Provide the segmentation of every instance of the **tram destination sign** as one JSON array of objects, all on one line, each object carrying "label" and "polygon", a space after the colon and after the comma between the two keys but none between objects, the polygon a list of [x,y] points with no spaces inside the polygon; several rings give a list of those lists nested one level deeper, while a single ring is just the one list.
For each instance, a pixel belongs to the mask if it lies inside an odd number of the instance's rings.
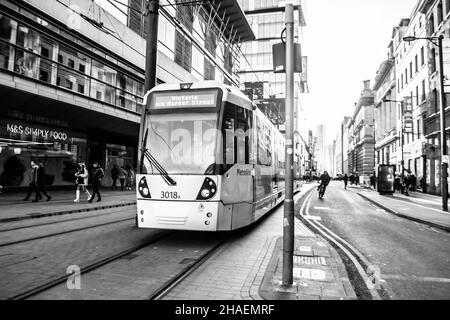
[{"label": "tram destination sign", "polygon": [[208,90],[210,91],[190,91],[174,92],[158,92],[154,93],[151,100],[150,109],[169,109],[186,108],[190,108],[217,107],[217,91]]}]

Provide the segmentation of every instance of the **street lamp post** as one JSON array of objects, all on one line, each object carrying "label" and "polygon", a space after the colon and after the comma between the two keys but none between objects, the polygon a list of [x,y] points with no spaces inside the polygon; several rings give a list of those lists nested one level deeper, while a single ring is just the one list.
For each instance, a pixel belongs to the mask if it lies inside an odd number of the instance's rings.
[{"label": "street lamp post", "polygon": [[[429,41],[439,48],[439,68],[440,96],[440,129],[441,165],[441,176],[442,208],[443,211],[448,211],[448,194],[447,173],[448,165],[444,159],[446,158],[447,154],[446,131],[445,118],[445,104],[444,79],[443,56],[443,42],[444,36],[440,35],[439,37],[422,37],[408,36],[403,38],[404,41],[409,42],[415,41],[421,39]],[[435,41],[439,41],[436,43]]]}]

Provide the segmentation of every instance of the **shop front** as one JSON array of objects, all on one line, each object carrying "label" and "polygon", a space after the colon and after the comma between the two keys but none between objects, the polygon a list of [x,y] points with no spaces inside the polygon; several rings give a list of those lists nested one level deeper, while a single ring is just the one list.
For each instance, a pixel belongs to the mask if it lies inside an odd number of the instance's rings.
[{"label": "shop front", "polygon": [[105,168],[105,177],[103,181],[103,186],[109,186],[111,182],[111,170],[115,163],[121,167],[129,167],[134,169],[137,155],[137,139],[130,137],[124,137],[117,133],[100,131],[88,128],[76,130],[76,126],[69,122],[35,115],[14,112],[9,114],[18,117],[0,117],[0,184],[6,192],[21,190],[28,186],[31,169],[29,164],[32,160],[44,166],[46,175],[45,180],[46,185],[53,189],[74,187],[75,181],[75,174],[78,163],[85,162],[89,169],[96,160]]}]

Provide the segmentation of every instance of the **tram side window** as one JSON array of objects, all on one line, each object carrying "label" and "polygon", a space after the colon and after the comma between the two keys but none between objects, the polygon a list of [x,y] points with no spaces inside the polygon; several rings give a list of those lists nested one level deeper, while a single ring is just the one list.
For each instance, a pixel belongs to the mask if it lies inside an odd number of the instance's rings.
[{"label": "tram side window", "polygon": [[235,129],[235,110],[233,107],[226,105],[223,116],[223,123],[222,127],[223,133],[222,131],[224,142],[224,159],[226,166],[231,165],[235,163],[235,141],[234,137]]},{"label": "tram side window", "polygon": [[236,118],[237,122],[236,135],[236,158],[238,164],[250,164],[250,145],[249,138],[250,132],[249,128],[251,128],[251,111],[243,108],[237,107],[236,110]]},{"label": "tram side window", "polygon": [[271,143],[271,135],[270,130],[265,124],[264,125],[258,117],[257,119],[257,139],[258,151],[257,149],[258,157],[257,164],[270,166],[272,161]]}]

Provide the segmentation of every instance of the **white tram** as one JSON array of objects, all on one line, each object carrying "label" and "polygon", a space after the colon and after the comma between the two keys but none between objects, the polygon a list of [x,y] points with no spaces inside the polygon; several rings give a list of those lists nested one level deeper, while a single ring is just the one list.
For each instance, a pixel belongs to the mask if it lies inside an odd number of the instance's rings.
[{"label": "white tram", "polygon": [[[208,231],[220,231],[237,229],[248,225],[256,221],[284,199],[284,137],[249,99],[236,88],[212,81],[190,84],[161,84],[152,89],[146,99],[147,113],[141,124],[141,146],[140,155],[142,172],[136,175],[137,209],[137,224],[139,228],[149,228]],[[299,154],[295,149],[294,156],[294,192],[300,187]]]}]

